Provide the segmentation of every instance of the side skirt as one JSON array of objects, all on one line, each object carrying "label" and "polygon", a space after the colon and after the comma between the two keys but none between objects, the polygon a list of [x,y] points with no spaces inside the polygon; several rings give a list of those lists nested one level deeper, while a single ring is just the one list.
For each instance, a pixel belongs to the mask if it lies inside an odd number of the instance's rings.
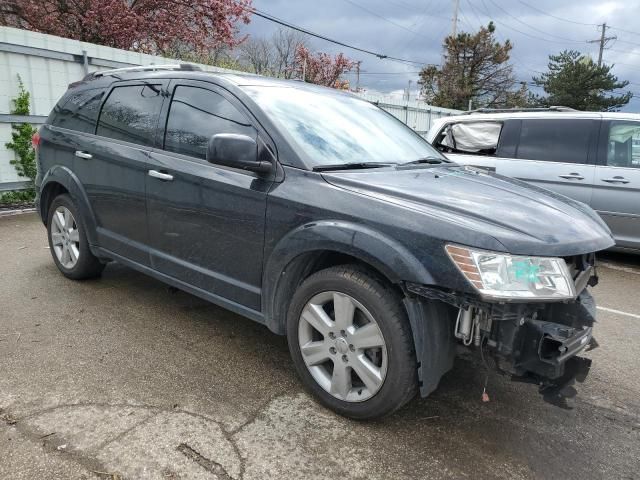
[{"label": "side skirt", "polygon": [[259,323],[265,324],[265,319],[263,313],[249,308],[235,302],[230,301],[220,296],[191,285],[182,281],[166,275],[151,268],[130,260],[101,247],[93,246],[92,251],[100,258],[109,258],[167,284],[198,297]]}]

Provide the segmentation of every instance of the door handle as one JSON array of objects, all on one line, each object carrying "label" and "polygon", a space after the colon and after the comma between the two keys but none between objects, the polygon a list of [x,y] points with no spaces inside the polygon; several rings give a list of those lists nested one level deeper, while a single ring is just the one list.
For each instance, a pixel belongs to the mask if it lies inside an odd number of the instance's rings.
[{"label": "door handle", "polygon": [[619,183],[626,184],[630,182],[631,181],[627,180],[623,177],[619,176],[614,176],[616,177],[602,179],[603,182],[612,183]]},{"label": "door handle", "polygon": [[82,151],[75,151],[75,156],[86,160],[91,159],[92,159],[92,154]]},{"label": "door handle", "polygon": [[578,173],[570,173],[572,174],[563,175],[559,175],[560,178],[567,179],[583,180],[584,178],[584,176],[583,176]]},{"label": "door handle", "polygon": [[170,181],[174,180],[172,175],[155,170],[149,170],[148,173],[149,176],[155,178],[165,181]]}]

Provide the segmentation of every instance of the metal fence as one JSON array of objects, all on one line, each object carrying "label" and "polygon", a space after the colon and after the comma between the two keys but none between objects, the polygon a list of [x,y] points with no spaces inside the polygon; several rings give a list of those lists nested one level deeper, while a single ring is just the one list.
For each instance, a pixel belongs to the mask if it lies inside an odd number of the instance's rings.
[{"label": "metal fence", "polygon": [[383,95],[362,93],[357,95],[371,102],[390,113],[413,129],[422,136],[426,135],[435,120],[443,117],[460,114],[462,111],[432,106],[423,102],[414,100],[408,101],[397,100],[392,97]]},{"label": "metal fence", "polygon": [[[5,143],[11,140],[11,124],[28,122],[34,125],[42,124],[57,101],[67,89],[69,84],[94,71],[139,65],[177,63],[172,59],[122,50],[9,27],[0,27],[0,191],[22,189],[26,184],[23,178],[18,177],[10,162],[14,157],[14,152],[6,148]],[[421,134],[426,134],[434,119],[458,113],[457,111],[430,106],[416,101],[408,102],[397,101],[381,96],[361,94],[362,97],[388,111]],[[11,101],[18,93],[18,74],[31,95],[31,116],[10,115]],[[226,69],[205,65],[199,65],[204,71],[219,72],[233,72]]]}]

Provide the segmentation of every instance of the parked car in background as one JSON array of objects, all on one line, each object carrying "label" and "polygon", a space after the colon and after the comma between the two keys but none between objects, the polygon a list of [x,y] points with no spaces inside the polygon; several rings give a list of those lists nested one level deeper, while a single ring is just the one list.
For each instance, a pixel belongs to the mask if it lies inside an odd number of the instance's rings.
[{"label": "parked car in background", "polygon": [[338,90],[250,75],[213,74],[175,66],[115,70],[93,74],[72,87],[59,102],[36,138],[38,210],[47,229],[53,260],[64,276],[79,280],[99,275],[108,261],[116,261],[266,325],[273,332],[287,336],[293,363],[305,387],[327,407],[352,418],[371,418],[394,412],[418,393],[429,395],[453,363],[457,341],[477,351],[501,371],[558,389],[575,377],[584,379],[590,361],[576,356],[594,343],[592,337],[596,311],[588,286],[596,286],[595,252],[614,245],[609,229],[588,206],[564,197],[551,196],[524,183],[451,163],[425,140],[401,122],[369,102]]},{"label": "parked car in background", "polygon": [[561,107],[552,107],[548,109],[512,110],[503,111],[487,110],[437,120],[427,135],[429,142],[456,163],[481,167],[508,176],[523,180],[586,203],[599,213],[612,231],[616,242],[616,249],[640,253],[640,115],[616,112],[612,113],[581,112]]}]

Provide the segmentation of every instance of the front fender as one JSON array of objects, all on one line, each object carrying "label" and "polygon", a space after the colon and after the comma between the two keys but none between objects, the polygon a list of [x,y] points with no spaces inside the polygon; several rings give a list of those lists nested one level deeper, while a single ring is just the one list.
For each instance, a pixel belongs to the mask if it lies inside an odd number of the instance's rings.
[{"label": "front fender", "polygon": [[40,201],[38,207],[38,212],[46,225],[47,219],[47,210],[48,205],[52,199],[46,197],[46,193],[55,184],[61,185],[67,190],[77,209],[85,228],[85,232],[89,243],[93,245],[97,244],[96,237],[96,223],[94,213],[85,190],[77,176],[67,167],[57,165],[51,168],[44,174],[39,189],[39,193]]},{"label": "front fender", "polygon": [[352,256],[378,270],[392,282],[409,281],[421,284],[430,284],[434,283],[431,275],[422,263],[404,246],[395,240],[368,227],[351,222],[338,220],[307,223],[297,228],[281,238],[269,255],[263,275],[262,309],[264,313],[267,326],[276,333],[284,333],[285,329],[286,306],[282,305],[293,292],[283,286],[298,287],[289,283],[291,279],[300,277],[304,268],[296,259],[322,252],[334,252]]}]

